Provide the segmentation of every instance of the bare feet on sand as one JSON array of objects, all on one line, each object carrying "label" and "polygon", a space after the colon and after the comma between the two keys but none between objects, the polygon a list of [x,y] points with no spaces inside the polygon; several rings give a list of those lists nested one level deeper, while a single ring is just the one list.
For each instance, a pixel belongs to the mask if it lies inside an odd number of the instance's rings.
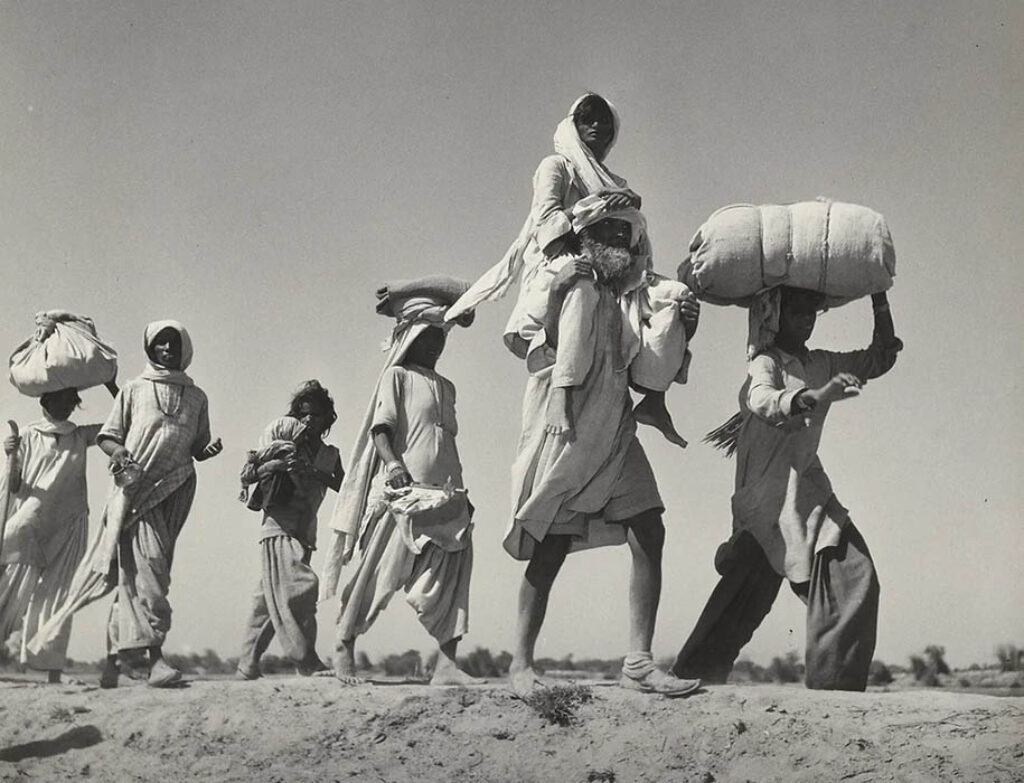
[{"label": "bare feet on sand", "polygon": [[485,684],[485,679],[474,677],[461,670],[452,661],[440,656],[430,681],[430,685],[437,686],[464,686]]},{"label": "bare feet on sand", "polygon": [[350,642],[342,642],[340,650],[336,651],[334,659],[334,675],[337,680],[346,686],[365,684],[366,681],[356,675],[355,657],[354,648],[354,639]]},{"label": "bare feet on sand", "polygon": [[659,430],[668,441],[683,448],[687,447],[688,443],[675,429],[671,416],[666,406],[663,392],[648,392],[635,407],[633,411],[635,419],[639,423],[652,426]]},{"label": "bare feet on sand", "polygon": [[510,669],[509,674],[509,687],[518,698],[525,698],[531,694],[534,690],[545,687],[543,682],[535,670],[531,667],[517,669]]},{"label": "bare feet on sand", "polygon": [[568,436],[571,440],[573,433],[573,426],[569,394],[565,388],[556,387],[551,390],[546,412],[545,430],[551,434]]}]

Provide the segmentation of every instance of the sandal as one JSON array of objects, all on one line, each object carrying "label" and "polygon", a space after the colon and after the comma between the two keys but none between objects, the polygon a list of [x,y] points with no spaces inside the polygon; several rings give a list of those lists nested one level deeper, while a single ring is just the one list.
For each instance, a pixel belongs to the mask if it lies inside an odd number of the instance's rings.
[{"label": "sandal", "polygon": [[670,698],[686,696],[695,692],[700,688],[701,682],[697,679],[681,679],[658,669],[653,669],[638,679],[623,672],[619,682],[620,687],[641,692],[663,695]]}]

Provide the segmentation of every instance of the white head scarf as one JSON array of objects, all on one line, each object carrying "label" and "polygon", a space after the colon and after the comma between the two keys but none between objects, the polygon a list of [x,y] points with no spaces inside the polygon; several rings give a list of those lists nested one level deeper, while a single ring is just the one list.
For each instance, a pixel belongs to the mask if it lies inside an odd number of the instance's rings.
[{"label": "white head scarf", "polygon": [[[189,367],[193,357],[193,346],[189,333],[181,323],[170,319],[152,322],[145,328],[143,345],[147,358],[147,366],[140,376],[154,382],[185,386],[191,386],[195,383],[184,371]],[[179,369],[169,369],[155,363],[148,358],[150,349],[158,334],[165,328],[170,328],[178,332],[181,342],[181,357]]]},{"label": "white head scarf", "polygon": [[[567,117],[559,122],[553,138],[555,152],[569,161],[574,182],[580,192],[586,196],[602,191],[628,192],[626,181],[613,173],[599,160],[593,154],[580,138],[576,128],[574,115],[581,102],[594,93],[587,93],[574,100]],[[446,318],[450,321],[473,309],[484,301],[497,301],[504,297],[509,289],[521,277],[524,261],[524,253],[536,230],[532,218],[529,214],[518,235],[501,260],[481,276],[451,307]],[[619,114],[610,102],[602,98],[611,111],[613,119],[613,134],[605,153],[605,157],[619,137]]]},{"label": "white head scarf", "polygon": [[590,97],[600,98],[610,109],[613,120],[613,135],[604,153],[605,159],[618,139],[620,123],[619,116],[614,106],[608,101],[593,93],[586,93],[575,101],[570,108],[569,113],[557,126],[553,139],[555,152],[563,156],[571,163],[575,180],[584,194],[594,194],[602,190],[617,191],[625,190],[625,181],[614,174],[600,161],[596,157],[587,145],[580,139],[575,120],[576,112],[583,101]]}]

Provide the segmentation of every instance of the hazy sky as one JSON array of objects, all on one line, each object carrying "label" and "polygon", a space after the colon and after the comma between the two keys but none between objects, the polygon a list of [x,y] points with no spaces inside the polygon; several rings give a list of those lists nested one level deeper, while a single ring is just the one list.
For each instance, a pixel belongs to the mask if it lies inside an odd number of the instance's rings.
[{"label": "hazy sky", "polygon": [[[944,644],[951,664],[990,661],[997,642],[1024,644],[1022,394],[1024,155],[1024,6],[1017,2],[936,3],[536,2],[8,2],[0,5],[0,338],[10,350],[32,332],[34,311],[61,307],[89,314],[120,351],[124,379],[142,370],[141,334],[147,321],[176,317],[190,328],[197,352],[190,373],[209,395],[214,429],[225,441],[224,455],[199,466],[199,491],[174,559],[170,651],[211,648],[236,655],[258,570],[258,517],[235,500],[243,455],[301,380],[316,376],[333,392],[341,416],[330,436],[346,457],[383,357],[377,349],[392,325],[374,313],[373,288],[386,279],[440,271],[473,278],[500,258],[528,211],[531,176],[572,100],[587,89],[603,93],[620,108],[623,132],[607,163],[643,195],[659,270],[672,275],[694,231],[714,209],[730,203],[790,202],[822,196],[869,205],[888,217],[897,249],[898,277],[889,299],[906,349],[893,371],[832,411],[820,451],[824,464],[877,561],[883,594],[877,657],[896,663],[930,643]],[[729,534],[733,464],[698,441],[733,412],[744,373],[745,311],[705,305],[689,385],[671,390],[668,403],[691,447],[681,452],[648,430],[641,435],[666,501],[665,582],[654,653],[675,654],[715,582],[712,553]],[[482,309],[472,329],[455,331],[438,368],[456,382],[465,478],[477,510],[470,632],[463,647],[510,648],[520,564],[499,547],[510,513],[509,469],[517,438],[524,369],[499,341],[511,300]],[[622,548],[572,555],[556,585],[537,654],[615,656],[626,652],[628,550]],[[803,645],[803,605],[787,589],[745,652],[758,661]],[[398,598],[362,643],[369,655],[432,646],[410,609]],[[814,346],[860,348],[871,339],[871,306],[862,300],[821,317]],[[107,600],[76,617],[70,651],[76,659],[100,657]],[[34,420],[39,406],[8,388],[0,393],[0,419]],[[96,451],[89,472],[94,523],[106,496],[104,461]],[[111,406],[105,390],[92,390],[76,420],[101,421]],[[334,607],[322,607],[320,652],[332,648]],[[321,515],[321,543],[334,500],[329,495]]]}]

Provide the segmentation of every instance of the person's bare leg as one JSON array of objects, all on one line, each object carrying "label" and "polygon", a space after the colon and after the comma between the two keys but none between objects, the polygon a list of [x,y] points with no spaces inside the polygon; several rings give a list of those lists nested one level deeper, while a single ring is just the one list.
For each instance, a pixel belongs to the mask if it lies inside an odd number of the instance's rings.
[{"label": "person's bare leg", "polygon": [[545,429],[549,434],[565,435],[571,438],[573,434],[572,395],[571,389],[562,387],[552,387],[547,407]]},{"label": "person's bare leg", "polygon": [[630,637],[631,651],[625,658],[620,684],[627,688],[670,696],[682,696],[699,689],[700,680],[681,680],[654,667],[651,650],[662,584],[662,555],[665,533],[660,511],[650,510],[638,515],[627,522],[627,537],[632,557],[630,584]]},{"label": "person's bare leg", "polygon": [[647,391],[644,396],[633,410],[634,417],[638,423],[652,426],[661,432],[668,441],[683,448],[687,447],[688,443],[676,430],[670,413],[667,408],[665,401],[665,392]]},{"label": "person's bare leg", "polygon": [[662,583],[662,552],[666,535],[659,511],[646,511],[629,521],[627,538],[632,556],[629,599],[630,605],[630,650],[638,652],[650,652],[653,639]]},{"label": "person's bare leg", "polygon": [[440,654],[430,681],[430,685],[474,685],[483,684],[486,680],[471,676],[460,668],[457,661],[457,645],[461,638],[456,638],[439,645]]},{"label": "person's bare leg", "polygon": [[515,651],[509,670],[510,687],[518,696],[524,696],[541,683],[534,666],[534,654],[536,642],[544,619],[551,587],[567,555],[571,539],[567,536],[549,536],[537,544],[520,586],[518,608]]},{"label": "person's bare leg", "polygon": [[334,676],[345,685],[355,685],[365,682],[356,675],[355,652],[355,638],[341,640],[333,658],[334,670]]}]

